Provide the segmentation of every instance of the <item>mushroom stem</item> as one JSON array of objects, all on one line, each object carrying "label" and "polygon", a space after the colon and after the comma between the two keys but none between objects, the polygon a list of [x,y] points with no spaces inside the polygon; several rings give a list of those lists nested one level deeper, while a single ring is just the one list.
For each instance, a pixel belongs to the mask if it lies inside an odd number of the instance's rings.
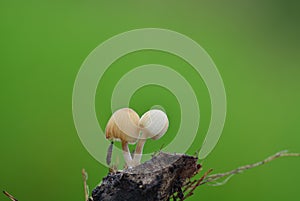
[{"label": "mushroom stem", "polygon": [[136,148],[133,159],[133,162],[134,166],[139,165],[142,157],[143,148],[146,141],[146,139],[144,138],[142,138],[138,140]]},{"label": "mushroom stem", "polygon": [[124,159],[126,163],[126,164],[128,167],[132,167],[132,159],[128,145],[128,142],[124,141],[122,141],[122,147]]}]

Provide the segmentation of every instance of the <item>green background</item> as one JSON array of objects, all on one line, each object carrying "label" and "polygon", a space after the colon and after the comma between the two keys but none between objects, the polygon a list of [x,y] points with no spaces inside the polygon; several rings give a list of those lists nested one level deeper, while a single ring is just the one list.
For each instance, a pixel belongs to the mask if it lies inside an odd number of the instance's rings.
[{"label": "green background", "polygon": [[[1,89],[0,108],[1,113],[0,140],[0,189],[7,190],[17,197],[20,201],[49,200],[84,200],[81,173],[81,168],[85,167],[89,174],[88,183],[91,189],[97,185],[102,177],[106,175],[107,169],[92,158],[80,142],[73,123],[72,112],[72,91],[77,72],[87,55],[100,43],[117,34],[137,28],[155,27],[169,29],[185,34],[197,42],[210,54],[217,66],[223,79],[227,95],[227,117],[222,137],[214,150],[203,162],[205,169],[213,167],[215,173],[229,170],[238,166],[260,160],[280,150],[300,151],[299,105],[300,99],[300,39],[300,4],[296,1],[270,0],[239,1],[235,0],[221,1],[137,1],[56,0],[26,1],[2,0],[0,4],[0,54],[0,85]],[[190,200],[263,200],[294,200],[299,196],[300,160],[296,158],[285,158],[236,176],[226,185],[220,187],[202,186]],[[201,121],[199,135],[187,153],[191,154],[198,149],[209,124],[210,112],[210,101],[206,87],[200,77],[181,59],[169,54],[155,51],[143,51],[128,55],[113,64],[99,84],[96,99],[96,106],[99,122],[103,129],[111,114],[110,107],[110,98],[114,85],[123,74],[136,66],[149,63],[157,63],[171,66],[188,80],[196,92],[201,110]],[[130,104],[140,115],[154,105],[162,105],[170,115],[170,130],[160,141],[146,143],[145,152],[152,152],[171,141],[180,124],[180,107],[175,95],[169,91],[158,86],[147,86],[134,93]],[[0,196],[0,200],[5,200],[4,196]]]}]

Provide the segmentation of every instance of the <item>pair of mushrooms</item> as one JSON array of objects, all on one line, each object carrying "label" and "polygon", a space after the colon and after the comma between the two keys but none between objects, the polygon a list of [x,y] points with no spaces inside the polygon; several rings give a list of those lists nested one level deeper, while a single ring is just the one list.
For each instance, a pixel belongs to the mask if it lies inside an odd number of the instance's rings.
[{"label": "pair of mushrooms", "polygon": [[[123,108],[114,112],[112,116],[108,122],[106,128],[106,139],[116,141],[121,141],[124,158],[127,166],[129,167],[133,167],[140,164],[143,148],[146,141],[149,138],[156,140],[162,137],[166,132],[168,128],[169,122],[167,116],[163,111],[155,109],[151,110],[147,112],[140,118],[138,114],[133,110],[129,108]],[[127,144],[134,144],[137,142],[136,148],[133,157],[132,157]]]}]

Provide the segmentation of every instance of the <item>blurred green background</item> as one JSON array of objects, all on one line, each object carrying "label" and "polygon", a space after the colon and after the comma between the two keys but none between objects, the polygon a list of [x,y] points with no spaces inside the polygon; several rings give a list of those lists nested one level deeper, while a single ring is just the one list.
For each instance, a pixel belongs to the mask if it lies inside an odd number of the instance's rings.
[{"label": "blurred green background", "polygon": [[[7,190],[22,201],[47,200],[84,200],[81,170],[84,166],[89,174],[88,183],[91,189],[97,185],[102,177],[107,174],[107,169],[90,156],[79,140],[73,123],[72,112],[72,96],[73,84],[80,66],[86,57],[97,45],[116,34],[138,28],[153,27],[170,29],[186,35],[199,43],[210,55],[218,67],[226,88],[228,105],[227,116],[223,134],[216,148],[203,162],[205,169],[213,167],[215,173],[229,170],[238,166],[260,160],[282,149],[300,152],[300,129],[299,125],[300,111],[300,38],[300,4],[296,1],[270,0],[260,1],[256,0],[200,1],[145,1],[43,0],[12,1],[2,0],[0,4],[1,44],[0,77],[1,96],[0,101],[1,116],[0,137],[0,189]],[[278,160],[235,177],[226,185],[219,187],[206,186],[199,188],[190,200],[259,200],[264,201],[295,200],[299,193],[300,161],[297,157]],[[143,51],[128,55],[113,64],[99,84],[96,99],[96,106],[99,122],[103,129],[111,114],[110,107],[110,98],[114,85],[121,76],[129,70],[139,65],[150,63],[157,63],[171,66],[188,79],[196,91],[201,111],[201,121],[199,135],[188,152],[192,154],[200,145],[209,123],[210,113],[210,102],[207,90],[201,78],[181,59],[169,54],[155,51]],[[157,86],[147,86],[136,92],[129,104],[141,114],[154,105],[162,105],[170,115],[170,129],[165,137],[158,142],[150,142],[145,148],[146,152],[156,151],[163,144],[170,142],[180,123],[180,108],[175,96],[169,91]],[[0,196],[0,200],[5,200],[4,196]]]}]

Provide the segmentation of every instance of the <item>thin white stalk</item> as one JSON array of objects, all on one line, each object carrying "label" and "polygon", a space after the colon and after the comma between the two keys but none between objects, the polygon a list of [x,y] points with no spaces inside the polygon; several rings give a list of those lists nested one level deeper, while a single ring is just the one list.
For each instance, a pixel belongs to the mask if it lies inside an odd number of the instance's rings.
[{"label": "thin white stalk", "polygon": [[129,147],[128,146],[128,142],[122,141],[122,146],[123,154],[125,162],[128,167],[132,167],[132,163],[133,163],[132,157],[130,153]]},{"label": "thin white stalk", "polygon": [[142,138],[138,140],[135,152],[133,158],[133,165],[136,166],[140,164],[142,156],[143,148],[146,141],[146,139],[144,138]]}]

